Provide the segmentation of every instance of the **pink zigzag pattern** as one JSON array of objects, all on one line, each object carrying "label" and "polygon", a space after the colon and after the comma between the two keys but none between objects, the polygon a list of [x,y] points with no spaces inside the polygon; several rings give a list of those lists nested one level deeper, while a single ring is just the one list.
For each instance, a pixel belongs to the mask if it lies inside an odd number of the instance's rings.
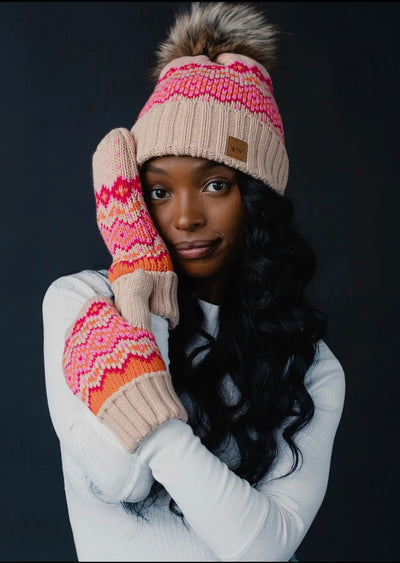
[{"label": "pink zigzag pattern", "polygon": [[110,238],[110,240],[121,241],[123,247],[127,240],[129,243],[136,242],[150,246],[154,244],[155,239],[157,238],[157,232],[153,229],[151,230],[146,227],[150,226],[149,222],[145,216],[140,216],[129,222],[125,216],[124,218],[114,217],[112,224],[104,224],[104,230]]},{"label": "pink zigzag pattern", "polygon": [[[144,202],[138,178],[127,180],[118,177],[109,189],[104,184],[99,192],[95,192],[98,223],[109,251],[114,256],[118,253],[120,258],[132,263],[145,256],[157,259],[158,256],[166,256],[168,252],[164,242],[156,230]],[[132,197],[132,191],[138,194],[137,198]]]},{"label": "pink zigzag pattern", "polygon": [[160,356],[153,334],[147,330],[132,327],[119,315],[111,304],[101,298],[90,304],[88,310],[83,310],[75,323],[72,331],[65,344],[63,359],[63,367],[67,382],[73,393],[90,407],[90,390],[102,388],[105,373],[112,368],[115,373],[123,374],[127,362],[132,359],[136,359],[142,363],[150,364],[153,359]]},{"label": "pink zigzag pattern", "polygon": [[211,98],[222,103],[228,103],[239,109],[244,106],[249,112],[259,114],[262,121],[269,120],[280,138],[284,143],[284,134],[282,120],[273,95],[272,83],[269,77],[263,75],[259,68],[255,66],[248,66],[241,62],[237,61],[229,65],[222,66],[216,70],[215,65],[203,65],[192,63],[178,67],[171,67],[158,83],[153,93],[140,113],[139,118],[155,104],[163,103],[169,99],[176,100],[180,98],[201,98],[207,101]]}]

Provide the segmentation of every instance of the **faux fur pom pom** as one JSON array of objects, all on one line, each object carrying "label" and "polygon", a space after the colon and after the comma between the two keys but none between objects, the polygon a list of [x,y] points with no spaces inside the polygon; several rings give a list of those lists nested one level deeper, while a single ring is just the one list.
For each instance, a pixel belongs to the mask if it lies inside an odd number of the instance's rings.
[{"label": "faux fur pom pom", "polygon": [[178,14],[166,40],[160,45],[156,53],[157,64],[150,74],[157,79],[163,67],[176,58],[186,56],[207,55],[213,62],[220,54],[228,52],[248,56],[260,63],[269,71],[274,62],[276,53],[276,38],[278,34],[277,27],[267,22],[263,13],[250,3],[206,2],[193,2],[188,11]]}]

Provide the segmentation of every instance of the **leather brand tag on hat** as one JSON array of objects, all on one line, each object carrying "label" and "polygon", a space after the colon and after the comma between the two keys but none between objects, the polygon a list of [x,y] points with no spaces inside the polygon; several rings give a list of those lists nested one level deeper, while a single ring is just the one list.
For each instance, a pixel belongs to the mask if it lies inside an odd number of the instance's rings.
[{"label": "leather brand tag on hat", "polygon": [[226,148],[226,155],[239,160],[246,162],[247,160],[247,154],[248,146],[247,142],[241,140],[231,136],[228,136]]}]

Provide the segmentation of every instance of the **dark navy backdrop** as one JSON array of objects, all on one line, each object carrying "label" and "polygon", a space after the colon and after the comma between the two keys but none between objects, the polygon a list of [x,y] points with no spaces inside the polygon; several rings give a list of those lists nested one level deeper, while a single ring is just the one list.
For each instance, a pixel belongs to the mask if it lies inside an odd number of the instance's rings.
[{"label": "dark navy backdrop", "polygon": [[[312,289],[316,303],[327,311],[330,321],[328,343],[341,361],[347,376],[347,393],[344,413],[335,444],[330,482],[325,501],[298,553],[302,561],[394,561],[399,559],[398,405],[399,373],[397,356],[399,300],[398,253],[399,200],[398,179],[399,4],[383,2],[259,2],[284,32],[280,61],[272,75],[277,100],[283,117],[290,162],[288,193],[296,205],[300,227],[317,252],[320,264]],[[1,120],[1,159],[2,217],[1,221],[2,277],[2,463],[0,559],[4,561],[70,561],[76,559],[64,495],[58,442],[49,418],[44,387],[41,304],[46,288],[55,278],[77,270],[109,265],[109,257],[96,226],[91,176],[91,156],[99,140],[114,126],[131,127],[152,88],[145,72],[153,62],[153,51],[172,21],[174,7],[183,3],[157,2],[2,2],[0,6]]]}]

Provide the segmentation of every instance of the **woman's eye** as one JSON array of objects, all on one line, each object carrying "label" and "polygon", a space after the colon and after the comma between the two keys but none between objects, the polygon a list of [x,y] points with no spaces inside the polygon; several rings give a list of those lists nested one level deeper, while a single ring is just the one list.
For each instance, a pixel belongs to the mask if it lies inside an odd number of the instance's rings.
[{"label": "woman's eye", "polygon": [[206,185],[205,191],[214,192],[220,192],[228,188],[229,187],[229,183],[228,182],[217,180],[219,181],[213,181]]},{"label": "woman's eye", "polygon": [[165,199],[165,198],[167,194],[166,190],[165,190],[161,188],[158,188],[150,190],[150,199],[155,200]]}]

